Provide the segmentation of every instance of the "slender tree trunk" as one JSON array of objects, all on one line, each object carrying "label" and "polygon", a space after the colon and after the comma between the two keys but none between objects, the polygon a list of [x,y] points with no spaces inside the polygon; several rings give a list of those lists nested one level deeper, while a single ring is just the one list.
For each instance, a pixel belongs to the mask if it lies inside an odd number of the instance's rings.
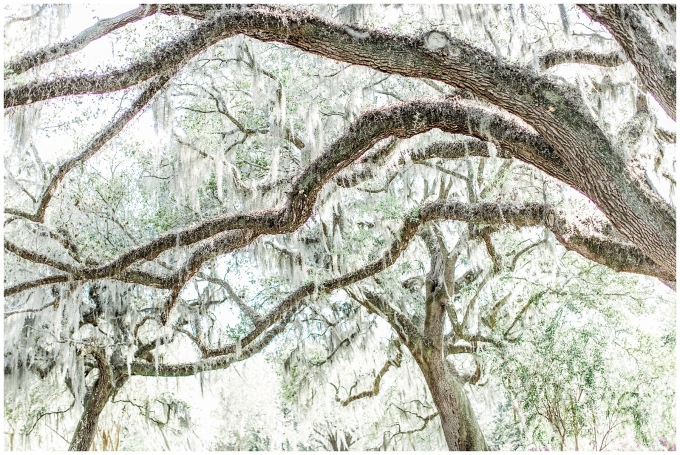
[{"label": "slender tree trunk", "polygon": [[571,406],[573,421],[574,437],[575,447],[575,451],[579,451],[578,437],[580,431],[577,417],[576,413],[576,409],[572,398],[571,402]]},{"label": "slender tree trunk", "polygon": [[441,353],[432,351],[432,355],[418,361],[418,356],[414,356],[417,360],[420,368],[423,373],[440,418],[442,428],[449,450],[456,451],[484,451],[488,450],[485,440],[472,409],[469,401],[460,381],[451,374],[446,367],[445,360]]}]

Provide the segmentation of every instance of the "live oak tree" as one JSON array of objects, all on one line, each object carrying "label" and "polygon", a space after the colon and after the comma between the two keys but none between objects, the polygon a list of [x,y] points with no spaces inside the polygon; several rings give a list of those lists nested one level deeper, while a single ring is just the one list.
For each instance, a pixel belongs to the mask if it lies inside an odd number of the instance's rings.
[{"label": "live oak tree", "polygon": [[[624,441],[651,448],[658,437],[674,432],[673,418],[664,411],[659,414],[659,404],[673,402],[673,379],[663,372],[673,370],[672,353],[672,303],[624,277],[552,250],[542,236],[518,250],[507,231],[502,241],[493,235],[494,257],[508,265],[500,270],[490,260],[476,263],[482,270],[460,276],[455,299],[449,303],[449,311],[460,316],[456,331],[448,334],[447,365],[454,379],[479,400],[483,400],[486,416],[506,394],[510,408],[495,409],[493,426],[486,422],[482,425],[492,447],[527,449],[546,446],[555,449],[624,447]],[[327,419],[328,402],[338,402],[337,429],[347,431],[363,448],[400,449],[438,447],[439,432],[437,414],[429,396],[418,396],[425,382],[414,359],[405,352],[406,344],[394,339],[385,353],[362,352],[356,347],[378,345],[363,338],[380,330],[365,319],[327,313],[309,315],[304,322],[315,326],[303,336],[293,337],[295,349],[283,359],[289,371],[286,397],[302,423],[319,418]],[[384,299],[395,302],[419,325],[424,322],[422,295],[414,290],[424,286],[426,275],[412,258],[423,258],[427,245],[406,252],[411,261],[400,262],[391,273],[383,272],[354,292],[374,292]],[[670,323],[638,328],[630,322],[645,318],[649,311],[670,316]],[[359,366],[358,357],[377,357],[374,366]],[[479,241],[471,259],[486,249],[483,241]],[[464,267],[468,259],[462,251],[457,266]],[[375,408],[385,417],[372,417]],[[320,419],[318,426],[326,428],[327,423]],[[353,378],[347,371],[359,369]],[[347,326],[336,330],[340,320]],[[377,420],[383,423],[372,431]],[[555,262],[560,271],[554,274]]]},{"label": "live oak tree", "polygon": [[[18,382],[23,374],[61,377],[82,413],[69,448],[82,451],[91,448],[101,411],[132,376],[191,376],[200,371],[223,369],[260,351],[292,324],[311,315],[329,317],[326,296],[339,293],[390,323],[400,353],[408,349],[427,383],[449,450],[484,450],[487,446],[461,384],[477,380],[456,370],[446,355],[469,352],[468,344],[510,342],[534,297],[508,294],[480,313],[463,291],[469,284],[480,291],[495,275],[512,274],[524,255],[552,241],[612,270],[649,275],[675,287],[674,134],[667,126],[675,121],[675,8],[671,5],[638,6],[608,5],[558,8],[561,25],[542,20],[540,7],[434,7],[419,12],[423,22],[415,25],[397,13],[393,31],[370,24],[371,12],[358,6],[297,8],[209,5],[144,5],[114,18],[101,20],[72,39],[21,52],[6,60],[4,104],[8,123],[5,221],[6,373]],[[112,36],[119,50],[115,66],[73,73],[79,53]],[[547,236],[500,256],[495,246],[511,227]],[[254,266],[268,279],[257,299],[246,299],[233,280],[243,280]],[[423,264],[419,274],[394,272],[399,286],[386,286],[382,274],[403,265],[410,253]],[[39,134],[74,137],[58,161],[39,139]],[[574,65],[602,66],[584,74],[559,70]],[[237,325],[221,305],[228,300],[237,310]],[[14,22],[39,21],[43,7]],[[527,23],[541,30],[532,50]],[[494,338],[468,322],[480,317]],[[143,123],[145,109],[152,112],[153,122]]]}]

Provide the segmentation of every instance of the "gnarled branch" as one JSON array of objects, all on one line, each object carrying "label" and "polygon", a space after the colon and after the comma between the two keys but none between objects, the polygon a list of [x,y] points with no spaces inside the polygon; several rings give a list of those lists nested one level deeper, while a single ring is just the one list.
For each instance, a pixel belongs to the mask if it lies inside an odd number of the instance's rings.
[{"label": "gnarled branch", "polygon": [[580,49],[576,50],[555,50],[543,55],[538,58],[540,69],[544,70],[557,65],[567,63],[571,63],[595,65],[605,67],[614,67],[622,65],[626,63],[626,59],[621,56],[619,52],[601,53],[596,52],[585,49]]},{"label": "gnarled branch", "polygon": [[401,343],[396,342],[397,352],[395,359],[388,359],[378,373],[374,379],[372,388],[368,390],[355,394],[350,395],[346,399],[341,400],[338,395],[338,389],[335,385],[331,384],[334,388],[336,392],[335,396],[335,400],[340,403],[343,407],[348,405],[352,402],[361,399],[378,395],[380,390],[380,383],[382,378],[389,370],[393,366],[399,368],[401,364],[403,354],[401,348]]}]

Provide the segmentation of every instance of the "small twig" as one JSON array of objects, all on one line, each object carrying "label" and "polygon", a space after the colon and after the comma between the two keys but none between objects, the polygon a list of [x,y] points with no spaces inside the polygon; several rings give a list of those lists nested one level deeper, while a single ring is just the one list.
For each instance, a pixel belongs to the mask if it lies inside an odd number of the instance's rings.
[{"label": "small twig", "polygon": [[14,176],[11,172],[7,163],[5,159],[5,166],[6,178],[13,184],[17,187],[19,188],[19,190],[28,196],[34,204],[37,202],[36,198],[24,188],[24,187]]},{"label": "small twig", "polygon": [[335,400],[340,403],[343,407],[356,400],[368,397],[372,397],[378,395],[380,388],[380,383],[382,378],[392,366],[399,367],[401,366],[402,356],[401,343],[397,340],[396,343],[398,349],[397,354],[394,360],[390,359],[387,360],[384,365],[374,379],[373,388],[353,395],[352,392],[357,385],[356,383],[351,387],[349,396],[345,400],[341,400],[338,396],[338,389],[332,384],[336,391]]},{"label": "small twig", "polygon": [[18,17],[10,17],[5,23],[5,27],[15,22],[25,21],[29,21],[36,18],[38,16],[42,13],[47,6],[50,6],[47,4],[43,4],[45,5],[41,5],[39,9],[34,13],[28,16]]},{"label": "small twig", "polygon": [[39,312],[47,308],[52,307],[57,310],[60,300],[59,296],[54,301],[47,304],[37,309],[31,309],[17,310],[4,313],[4,319],[12,315],[22,313],[34,313]]},{"label": "small twig", "polygon": [[44,417],[51,415],[61,414],[65,413],[69,411],[74,407],[75,403],[75,397],[74,399],[70,405],[67,409],[57,411],[47,412],[40,414],[33,424],[30,429],[26,434],[26,436],[29,436],[34,429],[38,422]]}]

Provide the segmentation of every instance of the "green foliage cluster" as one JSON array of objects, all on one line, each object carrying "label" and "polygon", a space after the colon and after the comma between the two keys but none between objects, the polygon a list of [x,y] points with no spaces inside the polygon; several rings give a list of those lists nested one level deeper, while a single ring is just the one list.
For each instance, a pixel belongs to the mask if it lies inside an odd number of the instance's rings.
[{"label": "green foliage cluster", "polygon": [[[581,280],[546,296],[549,301],[534,325],[523,332],[521,339],[493,355],[498,357],[493,367],[507,393],[506,401],[498,409],[499,414],[494,423],[492,443],[502,447],[516,449],[538,447],[601,450],[608,447],[616,447],[629,429],[642,447],[656,447],[656,437],[675,432],[675,418],[660,409],[674,400],[673,373],[673,349],[664,330],[635,325],[635,318],[670,309],[669,302],[647,300],[632,287],[636,280],[619,276],[598,267],[586,270]],[[619,299],[613,298],[618,284],[628,283],[628,294]],[[583,286],[588,279],[596,281],[604,275],[615,283]],[[658,382],[659,377],[666,377],[668,382]],[[511,413],[514,417],[509,421],[506,416]]]}]

